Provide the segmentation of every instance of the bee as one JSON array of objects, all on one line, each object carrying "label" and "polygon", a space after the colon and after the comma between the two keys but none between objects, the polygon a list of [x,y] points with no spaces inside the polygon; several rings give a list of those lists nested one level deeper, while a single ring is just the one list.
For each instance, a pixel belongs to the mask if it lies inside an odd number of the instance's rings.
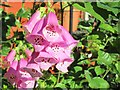
[{"label": "bee", "polygon": [[81,47],[75,47],[74,52],[76,52],[80,54],[82,53],[86,55],[89,59],[92,58],[92,53],[89,48],[85,47],[87,46],[82,45]]},{"label": "bee", "polygon": [[88,58],[92,58],[92,53],[89,48],[85,47],[87,46],[82,45],[81,47],[82,51]]},{"label": "bee", "polygon": [[48,70],[51,74],[55,75],[57,70],[54,64],[53,66],[51,66]]}]

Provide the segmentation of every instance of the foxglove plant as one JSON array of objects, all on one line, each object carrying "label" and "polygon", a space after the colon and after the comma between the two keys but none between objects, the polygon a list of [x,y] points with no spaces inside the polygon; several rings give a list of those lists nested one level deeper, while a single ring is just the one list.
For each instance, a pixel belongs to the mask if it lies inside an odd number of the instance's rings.
[{"label": "foxglove plant", "polygon": [[[66,29],[62,26],[58,24],[58,21],[56,15],[54,13],[50,12],[47,16],[42,18],[35,24],[33,29],[30,34],[27,34],[26,39],[26,40],[34,46],[35,52],[39,52],[38,58],[37,56],[34,60],[38,65],[39,65],[42,70],[48,70],[52,65],[56,65],[56,68],[61,71],[63,72],[67,72],[67,68],[73,61],[72,57],[71,59],[70,56],[71,52],[73,48],[77,43],[79,41],[74,40],[73,38]],[[31,27],[26,25],[25,25],[25,27]],[[35,19],[33,18],[32,18],[33,20]],[[44,51],[44,55],[43,53]]]},{"label": "foxglove plant", "polygon": [[24,26],[26,33],[26,40],[33,45],[34,49],[34,51],[32,52],[28,49],[25,50],[25,51],[27,58],[23,58],[18,61],[16,60],[14,60],[15,54],[16,54],[15,51],[11,51],[6,60],[10,62],[10,66],[4,76],[6,78],[7,78],[10,83],[17,86],[20,89],[29,88],[33,88],[36,80],[37,80],[44,75],[43,74],[42,71],[47,71],[50,67],[54,66],[60,71],[65,73],[68,72],[68,68],[74,60],[70,57],[72,50],[76,45],[79,42],[73,39],[73,38],[66,29],[62,26],[58,24],[58,22],[57,18],[55,14],[51,12],[46,16],[42,18],[40,18],[40,12],[38,11],[36,11],[32,16],[30,19]]}]

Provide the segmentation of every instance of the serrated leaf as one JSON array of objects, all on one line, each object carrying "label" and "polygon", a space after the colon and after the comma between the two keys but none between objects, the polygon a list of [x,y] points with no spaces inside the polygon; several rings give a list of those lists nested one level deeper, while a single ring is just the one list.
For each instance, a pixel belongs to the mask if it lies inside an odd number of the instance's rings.
[{"label": "serrated leaf", "polygon": [[104,69],[100,68],[100,66],[96,66],[95,69],[96,74],[99,75],[103,74],[105,71]]},{"label": "serrated leaf", "polygon": [[102,78],[98,77],[93,77],[95,78],[91,79],[90,83],[89,81],[89,86],[92,88],[109,88],[110,87],[108,82]]}]

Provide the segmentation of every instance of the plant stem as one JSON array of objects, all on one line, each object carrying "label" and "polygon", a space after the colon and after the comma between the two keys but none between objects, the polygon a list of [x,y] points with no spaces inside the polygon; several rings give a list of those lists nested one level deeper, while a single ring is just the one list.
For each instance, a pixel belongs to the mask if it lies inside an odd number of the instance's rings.
[{"label": "plant stem", "polygon": [[106,72],[102,78],[106,78],[105,77],[108,73],[110,70],[106,70]]},{"label": "plant stem", "polygon": [[33,90],[35,90],[37,83],[37,82],[36,80],[34,86]]},{"label": "plant stem", "polygon": [[57,83],[59,83],[60,75],[60,70],[58,73]]}]

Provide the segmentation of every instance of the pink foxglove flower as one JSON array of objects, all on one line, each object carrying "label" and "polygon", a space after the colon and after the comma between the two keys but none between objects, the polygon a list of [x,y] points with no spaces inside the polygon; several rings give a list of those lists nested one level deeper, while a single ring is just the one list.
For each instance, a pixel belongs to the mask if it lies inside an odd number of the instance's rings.
[{"label": "pink foxglove flower", "polygon": [[34,59],[37,64],[39,65],[42,70],[48,70],[51,66],[56,64],[57,62],[57,60],[49,54],[46,52],[40,52],[38,57],[35,59]]},{"label": "pink foxglove flower", "polygon": [[23,69],[26,70],[33,78],[38,79],[39,79],[40,76],[41,78],[42,74],[42,73],[38,64],[34,63],[30,63],[32,64],[29,64]]},{"label": "pink foxglove flower", "polygon": [[34,90],[31,88],[34,88],[35,80],[36,79],[30,78],[29,79],[25,79],[20,81],[19,82],[18,90]]},{"label": "pink foxglove flower", "polygon": [[18,82],[18,78],[20,77],[20,74],[17,69],[18,65],[18,61],[13,61],[13,62],[8,70],[5,74],[4,76],[10,83],[14,85]]},{"label": "pink foxglove flower", "polygon": [[66,59],[58,63],[57,62],[56,68],[61,71],[65,73],[68,72],[68,68],[73,61],[71,58],[67,58],[69,59]]},{"label": "pink foxglove flower", "polygon": [[38,35],[34,34],[29,34],[31,35],[27,35],[26,39],[29,43],[33,44],[34,48],[35,46],[35,51],[38,52],[44,49],[45,46],[49,44],[47,40],[41,35],[36,34]]},{"label": "pink foxglove flower", "polygon": [[27,33],[31,33],[33,29],[36,24],[40,19],[40,12],[38,11],[36,11],[32,16],[28,22],[26,22],[28,23],[24,25],[25,30]]},{"label": "pink foxglove flower", "polygon": [[64,40],[65,41],[67,45],[75,44],[75,46],[78,42],[78,41],[74,39],[66,29],[62,26],[60,26],[60,27],[62,31],[61,35]]},{"label": "pink foxglove flower", "polygon": [[6,57],[3,62],[3,64],[4,68],[5,68],[9,67],[12,63],[15,57],[16,53],[15,49],[14,51],[13,49]]},{"label": "pink foxglove flower", "polygon": [[34,28],[32,32],[33,33],[41,34],[42,35],[46,38],[48,42],[57,42],[59,38],[59,41],[63,41],[63,40],[60,36],[60,34],[62,31],[59,27],[58,21],[56,15],[54,13],[50,12],[46,17],[44,17],[39,21],[38,22]]},{"label": "pink foxglove flower", "polygon": [[68,56],[65,52],[65,48],[67,47],[65,43],[54,43],[52,44],[47,47],[46,46],[46,50],[45,48],[46,52],[48,52],[51,56],[55,57],[58,61],[62,61],[63,59],[68,58]]},{"label": "pink foxglove flower", "polygon": [[[74,39],[64,27],[58,24],[58,21],[56,15],[54,13],[50,12],[47,16],[42,18],[36,22],[36,23],[32,29],[32,32],[26,36],[26,40],[34,46],[34,51],[32,55],[30,56],[32,57],[28,65],[32,63],[36,64],[37,67],[37,65],[43,70],[48,70],[52,65],[56,65],[57,69],[63,72],[67,72],[68,71],[67,69],[69,66],[73,61],[70,57],[70,55],[72,51],[73,48],[77,45],[78,41]],[[35,54],[36,52],[36,56]],[[32,65],[29,67],[31,67]]]},{"label": "pink foxglove flower", "polygon": [[58,21],[56,15],[53,13],[51,11],[45,19],[46,26],[43,28],[42,32],[45,38],[50,42],[57,42],[59,39],[59,43],[61,41],[63,41],[63,40],[60,35],[62,31],[59,27]]},{"label": "pink foxglove flower", "polygon": [[32,54],[32,50],[31,52],[28,48],[25,50],[25,53],[28,59],[29,58],[30,58]]}]

